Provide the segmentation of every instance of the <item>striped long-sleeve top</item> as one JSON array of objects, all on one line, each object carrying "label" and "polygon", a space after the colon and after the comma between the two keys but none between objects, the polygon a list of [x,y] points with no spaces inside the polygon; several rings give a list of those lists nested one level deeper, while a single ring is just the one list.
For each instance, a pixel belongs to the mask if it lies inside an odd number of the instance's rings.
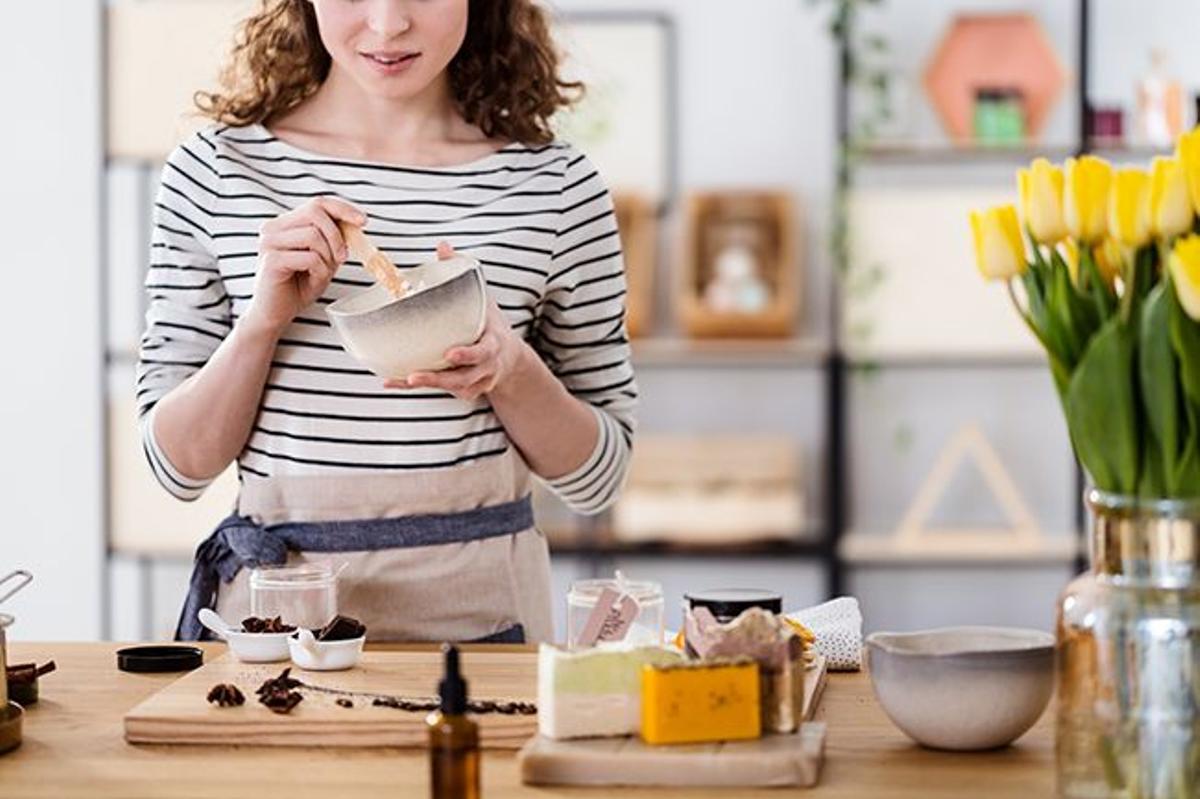
[{"label": "striped long-sleeve top", "polygon": [[[264,126],[211,127],[192,135],[168,157],[154,206],[149,268],[146,281],[149,305],[137,372],[137,402],[145,451],[157,479],[182,500],[198,498],[208,484],[180,473],[156,443],[152,421],[157,401],[202,367],[249,306],[256,280],[258,230],[265,221],[319,196],[333,195],[351,202],[368,214],[367,236],[401,268],[431,260],[441,239],[481,262],[490,291],[516,332],[529,342],[570,392],[594,409],[601,431],[594,451],[576,471],[546,483],[577,512],[598,512],[614,500],[626,471],[634,431],[637,394],[624,322],[625,276],[611,196],[589,160],[567,143],[536,147],[513,144],[471,163],[443,168],[415,168],[330,157],[302,150],[273,136]],[[367,470],[449,469],[473,460],[499,456],[513,446],[485,397],[469,403],[439,391],[390,389],[343,350],[325,314],[326,305],[372,281],[359,261],[349,260],[316,303],[300,313],[279,341],[251,435],[237,460],[240,480]]]}]

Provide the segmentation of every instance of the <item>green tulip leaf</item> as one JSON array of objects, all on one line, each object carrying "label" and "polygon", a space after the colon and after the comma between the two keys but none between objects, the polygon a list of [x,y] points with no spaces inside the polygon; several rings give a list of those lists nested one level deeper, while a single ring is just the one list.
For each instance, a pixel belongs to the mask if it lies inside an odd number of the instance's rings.
[{"label": "green tulip leaf", "polygon": [[1188,317],[1179,300],[1172,281],[1168,280],[1171,303],[1170,326],[1171,340],[1180,361],[1180,376],[1183,390],[1189,404],[1195,413],[1200,413],[1200,324]]},{"label": "green tulip leaf", "polygon": [[1160,284],[1152,290],[1141,310],[1139,324],[1138,374],[1143,402],[1151,439],[1143,463],[1145,470],[1161,476],[1162,489],[1155,496],[1175,496],[1178,489],[1177,480],[1179,471],[1181,414],[1176,356],[1172,346],[1170,332],[1171,301],[1168,285]]},{"label": "green tulip leaf", "polygon": [[1138,490],[1139,448],[1139,433],[1135,400],[1134,344],[1130,330],[1118,316],[1108,321],[1092,339],[1071,378],[1065,403],[1068,425],[1081,462],[1100,490],[1131,494]]},{"label": "green tulip leaf", "polygon": [[1080,294],[1071,281],[1068,268],[1061,255],[1057,251],[1053,251],[1051,256],[1054,267],[1051,282],[1051,296],[1049,304],[1061,327],[1064,342],[1069,349],[1069,356],[1065,360],[1072,365],[1076,364],[1086,350],[1088,343],[1101,323],[1101,316],[1088,298]]},{"label": "green tulip leaf", "polygon": [[1116,297],[1102,277],[1089,248],[1083,246],[1080,251],[1080,272],[1087,283],[1087,292],[1096,310],[1099,320],[1106,320],[1114,314],[1117,306]]},{"label": "green tulip leaf", "polygon": [[1142,462],[1138,479],[1137,496],[1148,499],[1156,499],[1173,495],[1168,484],[1169,479],[1166,474],[1163,462],[1162,448],[1158,441],[1151,437],[1142,438]]},{"label": "green tulip leaf", "polygon": [[1198,440],[1200,433],[1193,427],[1192,432],[1185,445],[1178,465],[1177,486],[1176,493],[1172,496],[1192,498],[1200,496],[1200,444]]}]

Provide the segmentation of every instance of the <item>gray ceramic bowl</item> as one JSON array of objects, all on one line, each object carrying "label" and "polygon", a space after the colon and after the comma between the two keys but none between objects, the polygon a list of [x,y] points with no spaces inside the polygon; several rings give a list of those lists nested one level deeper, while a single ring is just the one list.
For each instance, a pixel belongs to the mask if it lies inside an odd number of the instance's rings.
[{"label": "gray ceramic bowl", "polygon": [[329,305],[327,313],[346,350],[378,376],[386,378],[403,378],[416,371],[435,371],[447,368],[443,354],[452,347],[469,345],[477,341],[484,327],[486,308],[485,282],[478,262],[470,258],[459,256],[449,260],[432,262],[404,271],[404,277],[414,286],[425,283],[426,289],[400,299],[394,299],[381,284],[350,294]]},{"label": "gray ceramic bowl", "polygon": [[1054,637],[1043,631],[995,627],[952,627],[909,633],[878,632],[867,637],[869,671],[876,696],[890,719],[908,736],[928,747],[951,750],[982,750],[1008,745],[1027,731],[1043,713],[1053,689]]}]

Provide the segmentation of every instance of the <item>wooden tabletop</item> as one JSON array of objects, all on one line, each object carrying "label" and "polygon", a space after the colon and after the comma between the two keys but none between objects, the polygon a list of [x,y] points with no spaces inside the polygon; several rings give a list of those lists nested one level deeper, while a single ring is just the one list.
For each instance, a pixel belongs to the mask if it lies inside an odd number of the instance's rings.
[{"label": "wooden tabletop", "polygon": [[[178,675],[138,675],[119,672],[115,666],[115,644],[10,644],[9,663],[56,660],[58,671],[42,679],[41,700],[26,713],[24,745],[0,759],[0,794],[4,799],[90,797],[130,799],[184,797],[228,799],[285,795],[292,799],[344,797],[422,797],[428,795],[427,757],[423,751],[388,749],[278,749],[255,747],[133,746],[123,740],[122,715]],[[914,746],[888,721],[874,699],[866,675],[832,673],[817,716],[829,724],[825,767],[812,796],[865,799],[952,797],[1030,799],[1054,795],[1052,713],[1048,712],[1033,730],[1011,748],[989,753],[964,754],[935,752]],[[483,763],[483,792],[486,798],[605,796],[607,789],[523,787],[514,753],[486,752]],[[622,789],[622,799],[672,796],[777,799],[788,791]],[[221,645],[206,645],[213,657],[224,651]]]}]

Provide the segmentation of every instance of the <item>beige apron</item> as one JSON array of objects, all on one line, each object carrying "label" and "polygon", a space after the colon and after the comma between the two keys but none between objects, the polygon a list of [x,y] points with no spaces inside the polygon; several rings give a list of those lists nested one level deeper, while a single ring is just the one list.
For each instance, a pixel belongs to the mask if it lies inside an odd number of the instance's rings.
[{"label": "beige apron", "polygon": [[[464,542],[376,551],[288,553],[287,565],[322,563],[345,567],[338,581],[338,611],[363,621],[371,640],[410,641],[469,641],[493,635],[522,624],[528,642],[551,641],[553,636],[548,545],[542,533],[532,528],[518,533]],[[471,462],[455,468],[397,473],[374,472],[347,475],[275,477],[250,480],[242,485],[237,512],[262,525],[388,518],[467,511],[517,500],[530,493],[530,471],[512,448],[507,454]],[[230,584],[220,583],[216,610],[231,622],[249,615],[249,569],[242,569]]]}]

